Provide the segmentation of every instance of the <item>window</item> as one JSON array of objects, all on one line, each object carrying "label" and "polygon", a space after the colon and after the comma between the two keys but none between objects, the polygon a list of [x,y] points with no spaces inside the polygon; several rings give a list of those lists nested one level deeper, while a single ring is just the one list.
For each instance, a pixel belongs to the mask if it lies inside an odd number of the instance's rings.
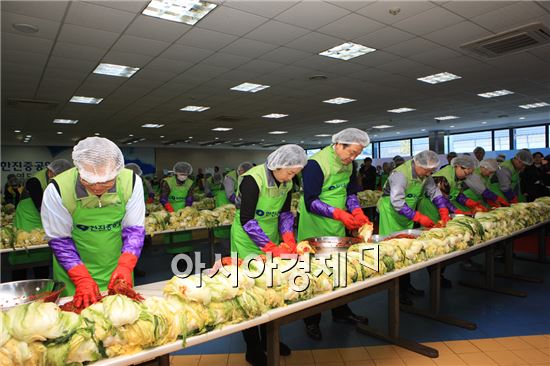
[{"label": "window", "polygon": [[518,128],[514,129],[514,135],[515,149],[532,148],[542,148],[546,147],[546,126],[536,126],[534,127]]},{"label": "window", "polygon": [[363,150],[360,155],[357,156],[356,160],[362,160],[366,158],[367,157],[373,158],[373,144],[371,144],[364,149]]},{"label": "window", "polygon": [[494,133],[494,151],[510,150],[509,129],[504,129],[502,130],[495,130]]},{"label": "window", "polygon": [[404,157],[407,156],[411,156],[410,145],[410,139],[406,139],[404,140],[400,140],[380,142],[380,158],[392,158],[396,155],[400,155]]},{"label": "window", "polygon": [[483,147],[487,151],[492,151],[492,135],[491,131],[483,131],[479,132],[449,135],[449,142],[448,151],[451,152],[453,151],[457,153],[473,152],[474,149],[479,146]]},{"label": "window", "polygon": [[307,148],[306,153],[309,159],[312,156],[316,153],[320,151],[322,149],[308,149]]},{"label": "window", "polygon": [[413,156],[420,152],[425,150],[429,150],[429,139],[430,138],[427,137],[423,138],[418,138],[412,139],[412,154]]}]

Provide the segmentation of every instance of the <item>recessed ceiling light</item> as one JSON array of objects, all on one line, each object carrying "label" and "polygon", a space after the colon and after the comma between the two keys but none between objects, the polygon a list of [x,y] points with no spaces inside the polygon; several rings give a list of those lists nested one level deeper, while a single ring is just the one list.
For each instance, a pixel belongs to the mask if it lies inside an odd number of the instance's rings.
[{"label": "recessed ceiling light", "polygon": [[329,134],[319,134],[315,135],[315,137],[328,137],[332,135]]},{"label": "recessed ceiling light", "polygon": [[384,129],[393,127],[395,127],[390,125],[386,125],[382,124],[384,125],[376,125],[371,128],[380,129]]},{"label": "recessed ceiling light", "polygon": [[233,129],[234,128],[218,127],[217,128],[213,128],[212,131],[229,131]]},{"label": "recessed ceiling light", "polygon": [[266,140],[265,139],[261,139],[262,142]]},{"label": "recessed ceiling light", "polygon": [[161,134],[160,138],[164,138],[166,136],[162,135]]},{"label": "recessed ceiling light", "polygon": [[301,140],[300,143],[304,143],[304,140]]},{"label": "recessed ceiling light", "polygon": [[78,122],[78,120],[62,119],[54,119],[53,123],[60,124],[77,124]]},{"label": "recessed ceiling light", "polygon": [[396,113],[403,113],[413,111],[417,110],[416,109],[405,107],[400,107],[402,108],[390,109],[392,110],[387,110],[387,112]]},{"label": "recessed ceiling light", "polygon": [[322,101],[325,103],[334,104],[343,104],[352,102],[356,101],[355,99],[340,97]]},{"label": "recessed ceiling light", "polygon": [[338,119],[334,119],[330,120],[324,121],[324,123],[334,124],[338,124],[348,122],[348,120]]},{"label": "recessed ceiling light", "polygon": [[97,74],[113,76],[124,77],[128,78],[135,74],[139,69],[134,67],[112,64],[104,63],[100,63],[93,72],[93,73]]},{"label": "recessed ceiling light", "polygon": [[147,128],[160,128],[164,126],[164,124],[156,124],[148,123],[143,125],[140,127]]},{"label": "recessed ceiling light", "polygon": [[460,79],[461,77],[457,75],[451,73],[445,72],[441,73],[440,73],[423,77],[421,78],[417,78],[417,80],[425,82],[431,84],[436,84],[446,82],[457,79]]},{"label": "recessed ceiling light", "polygon": [[285,140],[281,140],[281,142],[285,143],[287,141]]},{"label": "recessed ceiling light", "polygon": [[130,137],[131,137],[135,136],[132,134],[127,135]]},{"label": "recessed ceiling light", "polygon": [[62,135],[64,133],[61,131],[55,132],[59,135]]},{"label": "recessed ceiling light", "polygon": [[96,136],[100,136],[100,133],[97,132],[93,134]]},{"label": "recessed ceiling light", "polygon": [[22,131],[20,130],[14,130],[14,133],[19,133]]},{"label": "recessed ceiling light", "polygon": [[376,135],[375,133],[374,137],[378,137],[377,133]]},{"label": "recessed ceiling light", "polygon": [[372,52],[376,51],[376,49],[368,47],[358,44],[350,42],[347,42],[322,52],[318,55],[344,60],[348,60]]},{"label": "recessed ceiling light", "polygon": [[453,125],[448,126],[451,128],[452,128],[456,127]]},{"label": "recessed ceiling light", "polygon": [[31,135],[26,135],[26,138],[30,138],[33,136]]},{"label": "recessed ceiling light", "polygon": [[93,104],[98,104],[104,99],[102,98],[91,97],[79,96],[73,96],[70,100],[70,102],[74,103]]},{"label": "recessed ceiling light", "polygon": [[502,96],[507,95],[514,94],[514,92],[504,89],[503,90],[499,90],[477,94],[478,96],[486,98],[490,98]]},{"label": "recessed ceiling light", "polygon": [[189,136],[188,139],[193,139],[193,136]]},{"label": "recessed ceiling light", "polygon": [[185,0],[152,0],[141,14],[191,25],[195,24],[215,8],[218,6],[215,4],[201,1]]},{"label": "recessed ceiling light", "polygon": [[255,93],[270,87],[270,86],[258,84],[250,83],[246,82],[231,88],[230,87],[231,90],[247,92]]},{"label": "recessed ceiling light", "polygon": [[264,115],[261,117],[266,118],[272,118],[274,119],[286,117],[288,116],[288,114],[284,114],[273,113],[265,115]]},{"label": "recessed ceiling light", "polygon": [[396,134],[400,134],[399,130],[398,132],[397,130]]},{"label": "recessed ceiling light", "polygon": [[550,106],[550,104],[549,104],[545,102],[539,102],[541,103],[536,103],[521,105],[518,106],[521,108],[526,109],[530,109],[543,107]]},{"label": "recessed ceiling light", "polygon": [[268,133],[271,134],[276,134],[274,135],[281,134],[285,134],[288,132],[286,131],[272,131]]},{"label": "recessed ceiling light", "polygon": [[451,115],[447,116],[444,116],[436,117],[433,119],[441,121],[444,120],[450,120],[459,118],[459,117]]},{"label": "recessed ceiling light", "polygon": [[216,137],[214,138],[217,140],[220,138]]},{"label": "recessed ceiling light", "polygon": [[39,29],[37,26],[31,24],[21,23],[15,23],[11,25],[14,29],[23,33],[36,33],[40,30]]},{"label": "recessed ceiling light", "polygon": [[427,131],[426,130],[425,128],[420,130],[423,132]]},{"label": "recessed ceiling light", "polygon": [[201,112],[210,109],[210,107],[200,106],[192,106],[190,105],[180,109],[180,111],[197,112]]},{"label": "recessed ceiling light", "polygon": [[520,120],[524,120],[526,118],[524,117],[519,117]]},{"label": "recessed ceiling light", "polygon": [[487,124],[487,122],[486,121],[482,121],[481,124]]}]

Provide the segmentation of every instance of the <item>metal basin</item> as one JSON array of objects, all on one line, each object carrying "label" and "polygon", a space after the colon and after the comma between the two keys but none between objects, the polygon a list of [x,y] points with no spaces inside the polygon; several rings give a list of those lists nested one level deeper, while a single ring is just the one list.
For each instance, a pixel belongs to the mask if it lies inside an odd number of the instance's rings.
[{"label": "metal basin", "polygon": [[327,256],[333,253],[342,252],[346,252],[350,246],[363,242],[362,238],[347,237],[325,236],[323,237],[318,237],[306,239],[315,251],[315,256]]},{"label": "metal basin", "polygon": [[38,300],[42,300],[46,302],[56,302],[65,288],[65,283],[48,279],[39,279],[37,280],[29,280],[9,282],[0,284],[0,309],[4,311],[19,305],[34,302]]}]

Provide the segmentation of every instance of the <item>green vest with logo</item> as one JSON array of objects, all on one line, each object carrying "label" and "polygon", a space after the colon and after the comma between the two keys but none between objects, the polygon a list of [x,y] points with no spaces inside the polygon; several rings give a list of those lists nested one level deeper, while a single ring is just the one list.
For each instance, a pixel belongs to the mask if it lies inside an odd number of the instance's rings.
[{"label": "green vest with logo", "polygon": [[189,195],[189,191],[193,183],[192,179],[187,179],[180,185],[177,184],[175,176],[164,178],[170,188],[170,192],[168,198],[170,204],[171,204],[175,211],[185,208],[186,203],[186,199]]},{"label": "green vest with logo", "polygon": [[[521,192],[520,181],[520,175],[514,166],[512,160],[507,160],[500,164],[500,169],[504,169],[504,168],[508,169],[512,173],[511,180],[511,186],[512,190],[516,193],[519,202],[525,202],[525,198]],[[495,193],[500,196],[504,199],[507,200],[507,199],[500,187],[496,173],[491,180],[491,190]]]},{"label": "green vest with logo", "polygon": [[[336,154],[332,145],[330,145],[313,155],[310,159],[316,161],[319,165],[323,173],[324,179],[319,198],[321,201],[336,208],[346,210],[347,190],[353,168],[352,164],[344,165]],[[328,236],[332,236],[345,237],[345,227],[340,221],[315,214],[307,211],[303,194],[300,198],[298,210],[300,214],[298,228],[298,240],[300,241],[311,237]]]},{"label": "green vest with logo", "polygon": [[[463,194],[474,201],[475,201],[484,205],[485,207],[490,208],[490,207],[485,201],[481,194],[477,194],[476,192],[469,188],[468,188],[464,190]],[[473,174],[478,175],[485,186],[486,190],[487,189],[493,190],[491,188],[491,179],[493,175],[493,174],[489,176],[484,176],[481,172],[479,167],[475,169]]]}]

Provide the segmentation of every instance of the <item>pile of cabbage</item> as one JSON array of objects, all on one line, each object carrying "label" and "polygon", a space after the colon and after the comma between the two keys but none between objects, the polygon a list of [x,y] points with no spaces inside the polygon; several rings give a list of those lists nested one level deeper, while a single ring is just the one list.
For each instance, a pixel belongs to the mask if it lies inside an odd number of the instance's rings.
[{"label": "pile of cabbage", "polygon": [[169,230],[186,230],[201,227],[213,227],[226,225],[230,225],[233,221],[236,209],[234,205],[229,204],[209,210],[206,209],[200,210],[194,207],[186,207],[176,212],[170,213],[164,210],[152,212],[145,218],[145,228],[148,235],[153,235],[157,232]]},{"label": "pile of cabbage", "polygon": [[214,198],[206,197],[199,201],[197,200],[192,203],[192,207],[196,208],[198,210],[212,210],[216,207],[216,203]]},{"label": "pile of cabbage", "polygon": [[297,213],[298,207],[301,194],[300,192],[294,192],[292,193],[291,204],[291,211],[296,217]]},{"label": "pile of cabbage", "polygon": [[382,195],[382,191],[376,190],[364,190],[366,191],[358,192],[357,194],[361,207],[370,207],[375,206]]},{"label": "pile of cabbage", "polygon": [[21,230],[17,230],[13,225],[2,225],[0,232],[1,237],[0,246],[1,249],[10,248],[25,248],[37,245],[47,244],[45,233],[43,229],[35,229],[29,232]]},{"label": "pile of cabbage", "polygon": [[6,204],[2,201],[1,211],[0,209],[1,215],[1,221],[2,225],[8,225],[13,223],[13,220],[15,212],[15,205],[14,205],[10,203]]}]

